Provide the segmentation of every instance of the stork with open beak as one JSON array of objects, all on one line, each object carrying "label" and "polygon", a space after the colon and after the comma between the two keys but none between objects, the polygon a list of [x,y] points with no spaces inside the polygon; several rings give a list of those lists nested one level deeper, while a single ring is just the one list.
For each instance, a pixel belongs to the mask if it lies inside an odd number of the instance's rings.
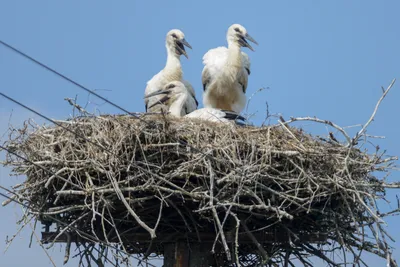
[{"label": "stork with open beak", "polygon": [[188,89],[185,84],[179,81],[174,81],[166,84],[163,89],[149,94],[145,95],[145,99],[151,99],[155,97],[159,97],[159,100],[148,107],[148,109],[152,109],[154,105],[155,106],[159,106],[163,111],[167,111],[172,115],[178,117],[182,117],[197,109],[198,103],[194,96]]},{"label": "stork with open beak", "polygon": [[145,98],[150,98],[156,96],[162,95],[163,97],[159,100],[160,104],[164,105],[171,115],[177,117],[192,118],[196,118],[210,121],[219,122],[229,122],[236,121],[238,125],[245,121],[243,117],[233,112],[211,108],[196,109],[198,105],[197,101],[187,88],[183,83],[178,81],[174,81],[167,84],[164,89],[153,93],[149,95],[145,96]]},{"label": "stork with open beak", "polygon": [[[192,48],[190,44],[185,40],[185,36],[183,32],[177,29],[173,29],[167,33],[166,40],[167,57],[167,61],[165,67],[158,73],[151,78],[147,83],[145,91],[145,95],[149,95],[153,93],[163,89],[167,83],[174,81],[181,81],[188,85],[192,90],[194,95],[193,87],[186,81],[183,81],[183,72],[181,67],[180,56],[183,55],[188,58],[187,51],[186,53],[185,47]],[[159,95],[155,95],[154,97],[149,98],[145,98],[145,106],[146,112],[158,112],[162,111],[163,105],[158,105],[160,98],[163,98]]]},{"label": "stork with open beak", "polygon": [[253,51],[253,47],[247,42],[249,41],[258,44],[248,33],[246,29],[241,25],[237,24],[233,24],[227,31],[227,36],[228,48],[224,47],[219,47],[208,51],[203,57],[203,62],[204,66],[202,74],[202,80],[204,92],[203,95],[203,102],[205,107],[234,111],[236,113],[240,113],[244,108],[246,104],[246,92],[248,81],[248,77],[250,74],[250,61],[248,55],[241,51],[241,47],[246,47]]}]

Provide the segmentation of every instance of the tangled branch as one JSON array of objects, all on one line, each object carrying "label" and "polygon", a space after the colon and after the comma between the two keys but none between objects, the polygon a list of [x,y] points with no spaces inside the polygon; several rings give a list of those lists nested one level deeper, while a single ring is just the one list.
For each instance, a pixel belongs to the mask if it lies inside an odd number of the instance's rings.
[{"label": "tangled branch", "polygon": [[[165,244],[186,240],[188,244],[205,243],[215,255],[215,261],[224,266],[267,266],[274,265],[292,266],[295,259],[309,267],[308,256],[321,257],[330,267],[342,264],[328,256],[341,251],[346,256],[350,250],[355,265],[362,263],[361,253],[370,252],[387,259],[390,266],[396,266],[389,243],[391,236],[381,227],[384,217],[400,213],[398,208],[386,213],[380,213],[376,202],[384,198],[386,188],[400,188],[399,184],[378,178],[378,172],[390,172],[397,158],[389,157],[377,150],[373,153],[359,150],[357,144],[374,117],[381,101],[392,87],[393,82],[384,93],[372,116],[353,139],[343,128],[329,121],[308,117],[283,120],[277,125],[261,127],[231,127],[221,124],[151,115],[145,116],[140,121],[128,116],[80,116],[67,121],[58,121],[62,126],[43,126],[27,123],[23,129],[12,131],[6,144],[8,152],[4,165],[12,167],[13,174],[28,176],[26,181],[13,189],[13,199],[28,206],[25,216],[40,221],[47,228],[42,234],[42,242],[52,244],[59,242],[67,243],[65,262],[69,259],[71,242],[76,242],[80,248],[81,264],[95,262],[99,267],[107,261],[118,267],[117,261],[126,261],[126,254],[138,254],[145,258],[152,254],[163,255]],[[326,139],[314,137],[297,128],[291,127],[289,123],[305,120],[329,125],[344,135],[344,142],[332,134]],[[114,249],[114,254],[108,254],[109,248]]]}]

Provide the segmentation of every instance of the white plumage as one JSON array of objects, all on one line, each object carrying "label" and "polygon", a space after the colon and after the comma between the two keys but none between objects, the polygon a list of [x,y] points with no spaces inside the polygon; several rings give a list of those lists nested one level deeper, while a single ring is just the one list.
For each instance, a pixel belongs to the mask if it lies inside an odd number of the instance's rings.
[{"label": "white plumage", "polygon": [[237,23],[228,28],[227,34],[228,48],[224,47],[219,47],[208,51],[203,57],[204,68],[202,74],[202,80],[204,92],[203,95],[203,102],[205,107],[229,110],[239,113],[243,110],[246,104],[246,92],[248,81],[248,76],[250,73],[250,60],[247,54],[240,50],[241,47],[247,47],[254,50],[246,40],[257,43],[247,32],[245,28]]},{"label": "white plumage", "polygon": [[[180,56],[183,55],[188,58],[187,54],[185,50],[184,46],[191,48],[189,44],[185,39],[184,33],[179,30],[175,29],[168,32],[166,38],[167,60],[165,67],[158,73],[151,78],[147,83],[145,91],[145,96],[153,93],[163,89],[168,82],[177,81],[183,81],[187,85],[190,90],[190,87],[194,97],[195,95],[193,88],[188,82],[182,80],[183,72],[181,67]],[[145,98],[145,104],[146,112],[158,112],[162,111],[163,105],[158,105],[161,95],[156,95],[150,98]]]},{"label": "white plumage", "polygon": [[[166,84],[162,90],[157,91],[145,96],[145,99],[152,99],[155,97],[159,97],[158,101],[153,103],[152,105],[156,106],[163,111],[168,112],[172,115],[178,117],[184,116],[197,109],[198,103],[195,97],[193,87],[187,82],[174,81]],[[148,106],[148,109],[152,109],[154,106]],[[189,85],[188,88],[185,84]]]},{"label": "white plumage", "polygon": [[157,96],[161,96],[161,99],[159,101],[163,106],[163,108],[168,109],[169,113],[174,116],[178,117],[182,117],[190,119],[195,118],[217,122],[231,122],[234,120],[244,121],[245,119],[237,114],[233,112],[220,110],[213,108],[205,108],[196,110],[198,104],[197,101],[191,92],[194,89],[190,87],[188,88],[184,83],[177,81],[168,83],[163,90],[157,91],[145,97],[150,98]]},{"label": "white plumage", "polygon": [[233,112],[227,111],[222,110],[214,108],[201,108],[203,109],[198,109],[185,116],[185,118],[195,118],[216,122],[221,122],[226,123],[235,121],[238,124],[242,124],[245,120],[243,117]]}]

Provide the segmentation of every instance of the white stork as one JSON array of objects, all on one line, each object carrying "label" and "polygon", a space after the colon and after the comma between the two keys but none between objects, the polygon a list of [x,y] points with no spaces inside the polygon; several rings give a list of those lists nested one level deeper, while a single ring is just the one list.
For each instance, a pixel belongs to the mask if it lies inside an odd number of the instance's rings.
[{"label": "white stork", "polygon": [[222,110],[214,108],[201,108],[203,109],[198,109],[184,116],[186,118],[195,118],[216,122],[221,122],[225,123],[230,122],[234,122],[239,125],[244,125],[246,120],[245,118],[241,116],[234,112],[226,110]]},{"label": "white stork", "polygon": [[246,97],[245,95],[248,82],[248,75],[250,75],[250,61],[248,55],[240,50],[241,47],[247,47],[253,51],[252,47],[246,40],[246,39],[256,44],[258,44],[247,32],[245,28],[238,24],[234,24],[227,30],[227,36],[228,48],[224,47],[219,47],[208,51],[203,57],[204,68],[202,74],[202,80],[204,92],[203,95],[203,102],[205,107],[214,108],[233,111],[239,113],[243,110],[246,104]]},{"label": "white stork", "polygon": [[145,99],[153,99],[156,95],[159,99],[155,102],[154,100],[153,104],[148,106],[148,109],[152,109],[154,105],[155,106],[159,106],[160,109],[164,111],[169,111],[170,114],[177,117],[182,117],[197,109],[198,103],[194,95],[193,87],[187,87],[183,82],[177,81],[173,81],[166,84],[162,90],[159,90],[149,94],[145,95]]},{"label": "white stork", "polygon": [[[177,29],[173,29],[167,33],[166,38],[167,60],[165,67],[158,73],[151,78],[147,83],[145,91],[145,96],[153,93],[163,89],[167,83],[174,81],[182,81],[183,74],[180,60],[180,56],[183,55],[187,58],[189,58],[185,50],[184,46],[191,48],[190,44],[185,40],[185,36],[183,32]],[[160,112],[162,105],[158,105],[161,96],[156,96],[151,98],[145,98],[145,104],[146,112]],[[194,91],[191,85],[187,81],[183,81],[191,89],[194,97]]]},{"label": "white stork", "polygon": [[158,101],[162,104],[167,108],[171,115],[178,117],[191,118],[197,118],[217,122],[230,122],[238,120],[237,124],[244,124],[238,121],[245,121],[243,117],[235,113],[230,111],[226,111],[213,108],[205,108],[196,110],[198,105],[197,101],[194,96],[183,82],[175,81],[167,84],[164,89],[153,93],[149,95],[145,96],[145,98],[150,98],[159,95],[165,95]]}]

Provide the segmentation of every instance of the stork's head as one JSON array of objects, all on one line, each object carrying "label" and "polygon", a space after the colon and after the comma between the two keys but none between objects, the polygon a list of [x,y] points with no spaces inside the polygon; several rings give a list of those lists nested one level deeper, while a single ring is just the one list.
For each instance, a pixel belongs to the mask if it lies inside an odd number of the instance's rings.
[{"label": "stork's head", "polygon": [[247,41],[248,40],[258,45],[258,44],[248,33],[246,29],[242,25],[238,24],[233,24],[228,28],[227,35],[227,40],[229,44],[234,43],[235,43],[242,47],[247,47],[253,51],[255,50],[252,47]]},{"label": "stork's head", "polygon": [[152,97],[158,95],[165,95],[151,106],[147,108],[160,104],[167,106],[169,111],[171,115],[178,117],[182,117],[187,113],[184,106],[190,94],[186,87],[182,82],[178,81],[174,81],[165,85],[163,89],[151,94],[145,96],[145,98]]},{"label": "stork's head", "polygon": [[[190,94],[186,87],[182,82],[178,81],[173,81],[166,84],[163,89],[147,95],[144,97],[145,99],[151,97],[158,95],[163,95],[165,96],[156,103],[153,106],[161,103],[169,106],[179,98],[182,97],[186,97]],[[147,107],[150,108],[152,107]]]},{"label": "stork's head", "polygon": [[168,32],[166,38],[166,42],[167,48],[174,52],[175,54],[179,56],[183,54],[187,59],[189,57],[188,56],[185,50],[184,46],[186,46],[191,49],[192,49],[191,45],[185,40],[185,36],[183,32],[177,29],[173,29]]}]

